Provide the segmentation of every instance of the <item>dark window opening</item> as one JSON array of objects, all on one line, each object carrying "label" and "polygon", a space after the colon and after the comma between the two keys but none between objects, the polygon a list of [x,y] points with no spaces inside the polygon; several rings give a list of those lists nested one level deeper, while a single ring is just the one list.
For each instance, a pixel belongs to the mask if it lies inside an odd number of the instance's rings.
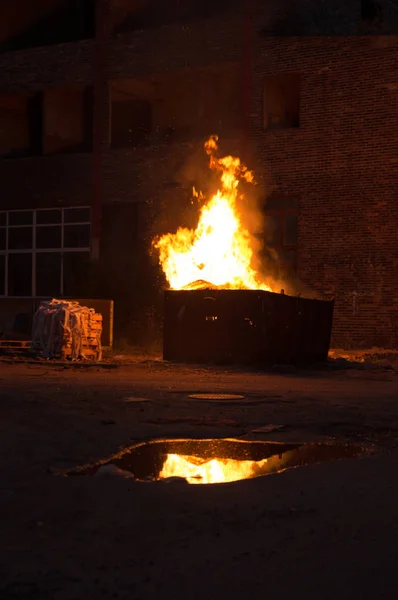
[{"label": "dark window opening", "polygon": [[43,125],[42,110],[42,94],[40,92],[33,94],[23,94],[7,95],[0,97],[0,156],[9,158],[39,155],[42,153],[42,129]]},{"label": "dark window opening", "polygon": [[283,196],[270,196],[265,207],[264,228],[264,255],[267,260],[278,264],[279,270],[291,271],[296,269],[297,257],[298,235],[298,199]]},{"label": "dark window opening", "polygon": [[95,34],[95,0],[34,0],[18,0],[18,10],[16,10],[15,3],[3,3],[9,6],[2,7],[2,26],[0,30],[0,52],[11,51],[76,41],[93,38]]},{"label": "dark window opening", "polygon": [[375,0],[361,0],[361,17],[362,21],[370,23],[374,23],[376,21],[381,20],[382,16],[382,8],[379,2]]},{"label": "dark window opening", "polygon": [[74,87],[46,89],[43,94],[44,116],[43,138],[44,154],[52,154],[70,152],[80,152],[92,150],[93,117],[93,98],[92,87],[84,88],[80,86],[72,86]]},{"label": "dark window opening", "polygon": [[92,150],[93,126],[93,86],[72,86],[67,88],[53,88],[32,94],[21,94],[0,96],[0,156],[7,158],[13,158],[70,152],[87,152]]},{"label": "dark window opening", "polygon": [[296,74],[281,74],[266,77],[264,84],[263,109],[263,125],[264,129],[292,128],[296,128],[300,126],[300,76]]}]

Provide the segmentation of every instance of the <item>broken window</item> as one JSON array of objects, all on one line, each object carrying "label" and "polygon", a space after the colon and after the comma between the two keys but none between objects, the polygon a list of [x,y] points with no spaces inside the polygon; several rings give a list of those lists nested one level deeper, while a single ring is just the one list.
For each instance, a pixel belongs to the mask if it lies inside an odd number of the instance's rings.
[{"label": "broken window", "polygon": [[84,295],[84,285],[87,280],[87,268],[90,255],[90,208],[77,208],[51,209],[0,211],[0,296],[59,296],[73,294],[73,290],[79,290],[79,295]]},{"label": "broken window", "polygon": [[267,76],[264,83],[263,110],[263,129],[295,128],[300,126],[300,76],[296,74],[282,74],[278,75]]},{"label": "broken window", "polygon": [[374,23],[376,21],[381,19],[382,15],[382,8],[380,4],[377,0],[361,0],[361,17],[362,21],[370,23]]},{"label": "broken window", "polygon": [[66,152],[77,152],[88,151],[92,150],[93,112],[93,96],[92,87],[75,86],[63,88],[46,89],[43,94],[44,115],[43,134],[43,149],[45,154],[50,154]]}]

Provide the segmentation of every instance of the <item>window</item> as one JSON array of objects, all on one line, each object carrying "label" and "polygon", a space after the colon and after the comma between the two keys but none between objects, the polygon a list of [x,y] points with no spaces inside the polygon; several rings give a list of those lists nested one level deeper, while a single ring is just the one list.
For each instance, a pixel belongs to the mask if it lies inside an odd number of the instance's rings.
[{"label": "window", "polygon": [[37,297],[76,295],[84,295],[85,284],[87,280],[90,251],[91,223],[89,208],[72,208],[2,211],[0,215],[0,296]]},{"label": "window", "polygon": [[238,62],[225,65],[161,73],[144,79],[132,79],[114,80],[110,82],[111,112],[111,145],[116,148],[177,143],[204,137],[215,131],[224,137],[235,138],[237,130],[241,125],[242,107],[241,109],[242,95],[240,90],[241,76]]},{"label": "window", "polygon": [[265,215],[264,238],[266,248],[265,252],[270,256],[276,256],[278,261],[285,268],[289,270],[295,270],[297,262],[298,228],[298,203],[297,199],[280,196],[272,196],[267,202],[265,209]]},{"label": "window", "polygon": [[41,154],[42,146],[42,94],[39,92],[32,94],[18,94],[4,95],[0,96],[0,156],[9,158],[30,156]]},{"label": "window", "polygon": [[300,126],[300,76],[296,74],[280,74],[266,77],[264,82],[263,111],[263,129],[296,128]]},{"label": "window", "polygon": [[17,158],[21,157],[70,152],[84,152],[92,150],[93,125],[93,86],[76,85],[62,88],[50,88],[40,92],[21,94],[0,95],[0,156],[7,158]]},{"label": "window", "polygon": [[91,151],[92,147],[93,119],[93,87],[71,86],[71,87],[46,89],[43,93],[43,150],[44,154]]}]

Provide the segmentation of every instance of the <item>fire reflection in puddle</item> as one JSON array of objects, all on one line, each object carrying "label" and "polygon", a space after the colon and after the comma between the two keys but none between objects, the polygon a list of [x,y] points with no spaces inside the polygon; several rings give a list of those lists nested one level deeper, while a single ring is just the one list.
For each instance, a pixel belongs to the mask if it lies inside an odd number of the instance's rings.
[{"label": "fire reflection in puddle", "polygon": [[253,478],[281,472],[287,469],[323,462],[357,457],[365,453],[365,449],[358,445],[347,445],[322,443],[286,444],[271,442],[253,442],[230,439],[210,439],[200,440],[178,439],[176,440],[156,440],[135,445],[122,453],[95,464],[81,467],[67,473],[67,475],[84,475],[115,474],[141,481],[170,481],[170,478],[181,478],[192,484],[207,484],[224,483]]}]

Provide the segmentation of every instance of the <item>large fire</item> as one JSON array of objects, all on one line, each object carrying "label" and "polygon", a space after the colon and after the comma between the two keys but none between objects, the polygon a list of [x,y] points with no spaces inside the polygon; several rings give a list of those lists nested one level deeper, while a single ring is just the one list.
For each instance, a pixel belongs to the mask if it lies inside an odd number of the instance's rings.
[{"label": "large fire", "polygon": [[172,477],[184,477],[191,484],[200,484],[223,483],[236,481],[255,477],[260,474],[267,463],[267,458],[258,461],[250,460],[218,459],[211,459],[207,460],[194,456],[172,454],[168,454],[159,475],[160,479]]},{"label": "large fire", "polygon": [[[176,233],[168,233],[154,240],[154,246],[159,252],[159,259],[171,289],[182,289],[213,286],[231,289],[253,289],[272,290],[258,274],[252,266],[253,254],[249,232],[243,227],[236,203],[243,198],[239,193],[239,182],[243,180],[249,183],[253,182],[253,175],[241,162],[237,157],[227,156],[220,158],[216,157],[218,136],[212,136],[205,144],[205,149],[210,158],[210,168],[220,174],[220,186],[216,193],[201,206],[197,229],[179,228]],[[197,194],[194,189],[194,194],[201,201],[205,200],[202,194]]]}]

